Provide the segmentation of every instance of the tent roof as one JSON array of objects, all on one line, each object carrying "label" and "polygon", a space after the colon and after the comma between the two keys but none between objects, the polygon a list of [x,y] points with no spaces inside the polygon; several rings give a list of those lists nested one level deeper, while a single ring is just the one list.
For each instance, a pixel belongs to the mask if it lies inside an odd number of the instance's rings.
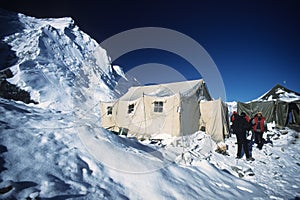
[{"label": "tent roof", "polygon": [[287,102],[291,102],[295,101],[300,100],[300,93],[298,93],[287,88],[281,85],[278,84],[273,87],[273,88],[257,99],[259,101],[266,101],[279,100]]},{"label": "tent roof", "polygon": [[[192,91],[194,91],[204,85],[205,86],[205,84],[202,78],[198,80],[186,81],[180,82],[168,83],[155,85],[141,86],[131,87],[126,94],[125,94],[119,99],[125,101],[129,101],[137,99],[143,96],[143,94],[148,96],[165,97],[180,93],[183,94],[187,94]],[[205,88],[204,86],[205,90],[207,90],[206,87]]]}]

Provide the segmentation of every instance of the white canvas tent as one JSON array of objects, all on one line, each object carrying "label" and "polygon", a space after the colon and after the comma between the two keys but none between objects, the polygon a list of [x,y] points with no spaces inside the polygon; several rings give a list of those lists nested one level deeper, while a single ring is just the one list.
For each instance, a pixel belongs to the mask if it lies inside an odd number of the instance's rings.
[{"label": "white canvas tent", "polygon": [[125,128],[129,134],[142,138],[149,138],[154,135],[161,134],[169,134],[173,136],[187,135],[192,134],[197,131],[202,127],[206,127],[206,132],[211,135],[214,140],[221,141],[228,132],[228,128],[226,106],[220,100],[212,101],[205,84],[203,80],[197,80],[164,84],[145,86],[131,87],[128,92],[115,102],[101,102],[100,107],[102,114],[101,125],[105,128],[117,132]]},{"label": "white canvas tent", "polygon": [[[201,130],[203,126],[204,127],[206,131],[206,133],[210,134],[212,138],[216,141],[222,141],[224,137],[228,135],[229,128],[228,115],[228,109],[226,104],[219,99],[218,100],[212,101],[200,102],[200,110],[201,114],[200,121],[200,128]],[[222,133],[224,134],[219,134]]]}]

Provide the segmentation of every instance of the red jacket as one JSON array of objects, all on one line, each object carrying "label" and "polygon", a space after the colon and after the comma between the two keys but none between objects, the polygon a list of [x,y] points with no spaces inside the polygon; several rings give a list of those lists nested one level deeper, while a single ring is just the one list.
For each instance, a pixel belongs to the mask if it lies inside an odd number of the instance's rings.
[{"label": "red jacket", "polygon": [[230,119],[232,123],[233,121],[234,123],[235,117],[237,114],[237,112],[235,111],[233,111],[233,114],[232,114]]},{"label": "red jacket", "polygon": [[246,115],[245,118],[247,121],[248,122],[250,122],[250,117]]},{"label": "red jacket", "polygon": [[235,122],[234,121],[235,118],[233,114],[231,117],[231,122]]},{"label": "red jacket", "polygon": [[[260,123],[259,127],[260,125],[260,132],[262,132],[263,134],[265,127],[264,128],[265,118],[263,117],[261,117]],[[256,117],[252,120],[254,120],[254,124],[256,125],[253,126],[253,130],[256,131],[257,131],[258,121],[258,117]]]}]

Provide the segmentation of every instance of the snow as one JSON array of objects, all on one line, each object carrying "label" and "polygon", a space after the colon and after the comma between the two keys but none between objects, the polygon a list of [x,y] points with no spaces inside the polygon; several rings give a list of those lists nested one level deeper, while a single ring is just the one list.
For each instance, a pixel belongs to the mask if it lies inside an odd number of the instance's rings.
[{"label": "snow", "polygon": [[[200,131],[189,136],[175,137],[160,134],[148,140],[139,141],[135,138],[118,136],[100,127],[100,114],[97,108],[99,101],[114,98],[118,95],[114,87],[119,84],[113,74],[106,51],[87,35],[79,30],[71,18],[53,19],[38,19],[19,15],[21,22],[26,25],[22,31],[6,37],[4,41],[10,44],[20,60],[11,69],[15,75],[9,81],[30,92],[32,97],[40,103],[35,105],[0,98],[0,199],[170,199],[293,199],[300,196],[300,179],[299,175],[300,157],[299,133],[287,128],[279,130],[269,123],[269,131],[265,134],[273,143],[266,144],[261,151],[254,147],[253,151],[254,162],[248,162],[244,158],[236,160],[236,139],[234,135],[227,139],[221,144],[216,144],[209,136]],[[225,155],[215,151],[220,146],[228,147]],[[121,68],[113,66],[113,70],[125,79]]]},{"label": "snow", "polygon": [[20,20],[20,22],[22,22],[26,29],[38,29],[42,27],[43,26],[50,25],[57,29],[63,29],[70,26],[74,24],[74,23],[73,19],[69,17],[61,18],[55,18],[39,19],[38,23],[36,19],[36,18],[24,15],[25,14],[18,13],[18,16]]},{"label": "snow", "polygon": [[298,96],[294,93],[284,93],[279,95],[279,99],[286,102],[291,102],[295,101],[300,100],[300,96]]},{"label": "snow", "polygon": [[[106,51],[98,43],[83,32],[76,26],[71,18],[59,18],[39,19],[19,14],[19,19],[23,27],[21,31],[5,37],[4,42],[10,45],[18,58],[17,62],[11,69],[15,76],[7,81],[16,85],[30,93],[33,100],[40,103],[35,106],[69,112],[78,107],[86,107],[86,109],[90,109],[99,103],[99,99],[108,101],[117,97],[128,89],[134,81],[126,79],[127,88],[116,88],[119,79],[113,74],[109,56]],[[119,67],[119,75],[126,78]]]},{"label": "snow", "polygon": [[14,189],[0,196],[1,198],[12,197],[19,199],[34,196],[42,198],[58,198],[63,197],[83,199],[109,199],[113,198],[124,199],[197,199],[201,198],[210,199],[222,198],[229,199],[253,198],[258,199],[291,199],[299,196],[300,177],[299,173],[300,157],[298,153],[300,149],[299,142],[299,133],[287,128],[283,130],[271,129],[265,136],[269,135],[273,144],[265,144],[262,150],[253,149],[253,156],[256,160],[248,163],[244,158],[236,160],[236,139],[234,135],[224,141],[228,148],[228,156],[215,152],[217,145],[203,132],[198,132],[190,136],[180,137],[166,137],[155,145],[149,140],[141,142],[135,139],[117,136],[93,123],[88,119],[78,119],[73,114],[57,112],[42,108],[36,108],[20,103],[1,99],[0,104],[0,111],[3,115],[1,122],[1,156],[4,161],[2,165],[1,179],[4,185],[11,185]]},{"label": "snow", "polygon": [[[280,88],[278,88],[276,92],[276,94],[280,95],[279,96],[279,99],[282,101],[288,102],[292,102],[295,101],[300,100],[300,96],[299,96],[292,92],[288,92]],[[272,98],[271,96],[268,98]]]},{"label": "snow", "polygon": [[[5,161],[3,165],[6,169],[1,172],[1,179],[14,188],[1,197],[25,198],[29,196],[37,196],[43,198],[75,197],[87,199],[108,198],[135,199],[180,198],[196,199],[200,197],[214,198],[222,196],[228,198],[241,198],[245,195],[249,197],[266,197],[262,187],[234,176],[217,168],[206,160],[199,158],[195,165],[187,165],[179,162],[182,148],[171,145],[162,148],[157,145],[143,144],[134,139],[120,137],[85,121],[74,121],[74,116],[38,108],[33,108],[26,105],[5,100],[1,100],[1,113],[5,114],[1,125],[1,145],[8,149],[0,155]],[[194,140],[205,137],[204,133],[199,133],[194,136]]]},{"label": "snow", "polygon": [[121,68],[121,67],[117,65],[114,65],[112,66],[114,71],[116,71],[117,74],[122,77],[126,80],[128,80],[125,74]]},{"label": "snow", "polygon": [[270,91],[268,91],[264,94],[258,98],[252,101],[273,101],[278,100],[286,102],[291,102],[300,100],[300,96],[296,94],[293,92],[287,91],[283,88],[279,88],[281,87],[277,88],[273,96],[271,93],[267,98],[266,100],[263,100],[263,97],[267,95]]},{"label": "snow", "polygon": [[[299,133],[287,128],[282,133],[278,130],[272,129],[265,134],[265,139],[270,138],[272,142],[265,145],[261,151],[254,147],[253,152],[253,156],[256,160],[252,162],[245,161],[245,157],[242,159],[235,159],[237,148],[235,135],[234,135],[225,141],[228,148],[227,152],[228,156],[216,153],[212,153],[209,158],[210,163],[213,164],[219,168],[229,172],[237,176],[266,188],[265,192],[271,199],[271,196],[276,197],[275,199],[291,199],[298,195],[299,197],[300,176],[297,172],[299,168],[299,159],[300,157],[297,152],[299,151]],[[197,162],[195,157],[190,161],[191,165]],[[191,150],[197,152],[199,152],[198,148]],[[249,190],[249,188],[245,186],[245,190]]]},{"label": "snow", "polygon": [[231,115],[233,112],[233,111],[237,111],[237,102],[235,101],[231,102],[226,102],[226,103],[228,107],[228,111],[230,117]]}]

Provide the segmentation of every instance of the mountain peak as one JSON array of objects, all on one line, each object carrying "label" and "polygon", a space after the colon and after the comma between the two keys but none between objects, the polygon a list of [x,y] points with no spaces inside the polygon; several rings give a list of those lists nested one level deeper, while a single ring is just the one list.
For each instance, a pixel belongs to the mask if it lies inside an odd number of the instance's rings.
[{"label": "mountain peak", "polygon": [[66,28],[66,27],[71,28],[75,26],[74,24],[74,20],[70,17],[57,18],[53,18],[39,19],[37,18],[28,16],[19,13],[18,16],[20,21],[24,24],[25,28],[30,29],[39,29],[45,26],[51,26],[57,29],[61,29],[62,30]]},{"label": "mountain peak", "polygon": [[293,91],[279,84],[276,84],[275,86],[260,97],[257,99],[260,100],[264,101],[279,100],[289,102],[297,100],[300,100],[300,93]]},{"label": "mountain peak", "polygon": [[14,61],[7,65],[15,76],[7,79],[10,84],[15,85],[22,90],[27,91],[30,95],[32,100],[39,103],[38,106],[44,107],[57,110],[72,111],[74,107],[79,108],[88,109],[98,104],[99,100],[108,101],[117,97],[126,91],[131,84],[130,80],[124,79],[127,83],[126,88],[122,87],[118,87],[118,78],[124,74],[120,68],[114,68],[118,70],[117,76],[112,67],[106,51],[93,39],[78,28],[71,17],[57,18],[39,19],[21,14],[17,14],[18,18],[17,21],[15,15],[8,15],[0,12],[1,15],[6,15],[6,22],[9,23],[9,20],[14,20],[14,28],[15,32],[4,37],[3,42],[14,56]]}]

